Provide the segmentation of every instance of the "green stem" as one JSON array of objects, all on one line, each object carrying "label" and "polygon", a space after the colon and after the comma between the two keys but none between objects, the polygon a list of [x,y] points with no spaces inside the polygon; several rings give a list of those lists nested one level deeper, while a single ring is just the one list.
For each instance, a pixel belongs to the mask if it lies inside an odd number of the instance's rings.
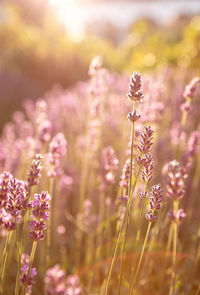
[{"label": "green stem", "polygon": [[137,267],[136,272],[134,277],[132,286],[131,290],[131,294],[132,293],[134,286],[135,283],[137,279],[141,265],[143,257],[144,252],[148,238],[150,231],[152,223],[153,222],[149,222],[148,224],[148,228],[147,229],[145,238],[142,249],[140,256],[140,257]]},{"label": "green stem", "polygon": [[[180,137],[181,132],[184,127],[186,123],[188,112],[187,110],[184,110],[182,114],[180,128],[179,135]],[[176,152],[175,154],[175,158],[178,159],[179,159],[180,146],[178,144],[177,146]],[[187,97],[186,101],[188,105],[189,107],[191,103],[191,98],[189,97]]]},{"label": "green stem", "polygon": [[[122,261],[120,275],[120,281],[118,291],[118,295],[120,295],[121,291],[121,285],[123,273],[124,266],[125,260],[125,253],[126,243],[126,239],[128,228],[130,221],[130,208],[128,208],[128,215],[127,219],[125,232],[125,236],[123,240],[122,253]],[[135,123],[134,120],[132,124],[131,137],[131,147],[130,164],[130,176],[129,181],[128,198],[129,198],[131,193],[132,181],[132,175],[133,157],[133,153],[134,141],[135,127]],[[136,101],[134,101],[133,110],[134,113],[136,106]]]},{"label": "green stem", "polygon": [[25,285],[24,286],[23,295],[26,295],[26,290],[28,285],[28,281],[30,276],[33,263],[34,258],[35,256],[37,245],[37,241],[34,241],[32,247],[31,253],[29,261],[29,265],[27,273],[27,281]]},{"label": "green stem", "polygon": [[49,202],[50,204],[49,217],[47,221],[47,245],[46,260],[46,264],[48,268],[50,261],[50,250],[51,244],[52,228],[52,221],[51,223],[52,217],[52,212],[53,212],[52,208],[53,202],[52,197],[53,199],[53,193],[54,179],[52,178],[50,178],[49,188],[50,196],[50,202]]},{"label": "green stem", "polygon": [[12,234],[12,231],[9,231],[6,237],[6,239],[3,252],[2,257],[2,262],[0,272],[0,293],[4,292],[3,291],[3,281],[5,269],[7,259],[8,255],[8,249],[9,247]]},{"label": "green stem", "polygon": [[15,295],[18,295],[19,293],[20,283],[19,278],[20,280],[21,268],[21,254],[22,256],[20,245],[20,240],[18,226],[16,218],[15,219],[16,228],[16,232],[17,248],[17,258],[18,262],[17,271],[16,283],[15,288]]},{"label": "green stem", "polygon": [[[178,239],[178,223],[176,222],[174,222],[174,226],[173,239],[173,260],[172,262],[173,266],[172,279],[172,283],[170,289],[170,295],[173,295],[174,293],[176,281],[176,263],[177,255]],[[178,209],[178,200],[175,200],[174,203],[174,210],[175,214],[177,213]]]},{"label": "green stem", "polygon": [[[123,275],[125,260],[125,250],[127,235],[128,227],[126,224],[126,227],[124,235],[122,250],[122,261],[121,265],[120,274],[119,282],[118,293],[116,294],[120,295],[121,291],[121,286]],[[128,222],[129,216],[127,216],[127,224]]]},{"label": "green stem", "polygon": [[[142,222],[144,213],[145,205],[145,201],[146,200],[142,199],[142,205],[140,213],[140,216],[137,228],[136,241],[134,249],[134,253],[132,261],[131,272],[130,278],[129,291],[129,295],[132,287],[132,286],[131,282],[133,281],[134,269],[135,269],[136,259],[136,255],[138,251],[140,239],[141,233]],[[146,191],[147,185],[147,181],[145,184],[144,191]]]},{"label": "green stem", "polygon": [[114,249],[111,262],[108,273],[105,287],[104,294],[105,295],[109,294],[108,293],[108,290],[110,282],[112,272],[114,264],[114,263],[116,256],[120,241],[123,230],[124,229],[125,221],[127,217],[129,208],[130,208],[132,202],[132,198],[136,185],[139,175],[141,167],[140,169],[139,167],[135,180],[134,185],[131,192],[130,197],[129,196],[126,210],[125,215],[123,219],[121,227],[119,231],[118,236]]}]

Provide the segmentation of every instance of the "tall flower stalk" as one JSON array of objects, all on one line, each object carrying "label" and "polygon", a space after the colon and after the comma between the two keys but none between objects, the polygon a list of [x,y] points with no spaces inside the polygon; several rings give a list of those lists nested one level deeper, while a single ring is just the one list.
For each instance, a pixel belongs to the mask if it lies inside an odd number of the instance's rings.
[{"label": "tall flower stalk", "polygon": [[179,218],[184,215],[183,214],[181,210],[180,212],[179,205],[179,200],[183,198],[185,194],[185,181],[187,177],[186,173],[181,166],[175,159],[174,161],[170,162],[168,166],[168,176],[167,189],[167,193],[168,197],[172,198],[173,202],[173,209],[174,210],[170,211],[169,216],[172,221],[173,233],[173,256],[172,263],[173,267],[172,276],[172,283],[170,289],[170,295],[171,295],[175,292],[174,291],[176,280],[176,263],[178,244],[178,224],[176,221],[176,215],[181,215],[177,218]]},{"label": "tall flower stalk", "polygon": [[145,249],[150,232],[151,226],[152,226],[152,222],[156,221],[157,217],[157,212],[160,210],[162,202],[163,202],[163,195],[162,190],[160,184],[156,185],[154,185],[150,194],[149,201],[149,205],[151,212],[146,214],[145,216],[148,221],[148,225],[144,241],[138,264],[136,270],[133,280],[130,292],[131,295],[133,291],[138,277],[142,262]]}]

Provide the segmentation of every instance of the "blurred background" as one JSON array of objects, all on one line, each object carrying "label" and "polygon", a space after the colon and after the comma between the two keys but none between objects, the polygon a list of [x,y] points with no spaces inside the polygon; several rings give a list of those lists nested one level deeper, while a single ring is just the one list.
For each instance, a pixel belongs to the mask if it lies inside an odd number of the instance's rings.
[{"label": "blurred background", "polygon": [[64,88],[71,86],[77,81],[87,79],[88,66],[92,58],[96,55],[103,55],[104,64],[108,69],[118,72],[131,72],[137,70],[143,73],[159,71],[163,67],[176,67],[190,70],[198,74],[200,70],[200,0],[159,0],[155,1],[115,0],[0,0],[0,129],[1,130],[4,123],[10,119],[13,111],[21,108],[23,100],[27,98],[33,99],[43,96],[45,92],[57,84]]}]

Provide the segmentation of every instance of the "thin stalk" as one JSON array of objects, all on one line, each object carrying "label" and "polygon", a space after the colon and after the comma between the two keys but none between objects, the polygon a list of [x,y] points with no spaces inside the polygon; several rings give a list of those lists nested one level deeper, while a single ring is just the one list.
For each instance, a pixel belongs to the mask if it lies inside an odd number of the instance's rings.
[{"label": "thin stalk", "polygon": [[107,278],[106,284],[105,286],[104,295],[106,295],[108,294],[108,290],[110,282],[112,272],[114,264],[114,263],[116,256],[120,241],[123,230],[124,229],[125,221],[127,217],[128,213],[128,209],[130,208],[132,201],[132,196],[134,192],[139,175],[141,167],[140,169],[139,167],[135,180],[134,185],[131,192],[130,197],[129,196],[126,210],[125,215],[123,219],[121,227],[119,231],[118,236],[114,249],[111,262],[108,273]]},{"label": "thin stalk", "polygon": [[46,259],[46,263],[48,268],[50,261],[50,250],[51,244],[52,228],[52,212],[53,212],[52,208],[53,202],[52,197],[53,199],[53,193],[54,179],[52,178],[50,178],[49,188],[50,196],[50,204],[49,217],[47,221],[47,244]]},{"label": "thin stalk", "polygon": [[2,262],[0,272],[0,291],[2,294],[3,290],[3,281],[5,269],[7,259],[8,255],[8,249],[9,247],[12,234],[12,231],[9,231],[6,237],[6,239],[3,252],[2,257]]},{"label": "thin stalk", "polygon": [[131,289],[131,294],[134,288],[134,285],[137,279],[137,275],[138,276],[142,261],[144,252],[146,245],[149,235],[152,223],[153,222],[149,222],[148,225],[148,227],[146,233],[145,238],[142,249],[139,260],[136,271],[133,281],[133,283]]},{"label": "thin stalk", "polygon": [[[29,215],[29,210],[27,209],[25,213],[24,219],[23,222],[22,238],[21,243],[21,252],[22,254],[24,249],[25,237],[26,231]],[[28,194],[28,203],[31,196],[31,187],[30,190]]]},{"label": "thin stalk", "polygon": [[[180,126],[179,135],[180,137],[180,134],[186,123],[188,112],[187,110],[184,110],[182,114]],[[179,155],[180,149],[179,145],[177,145],[176,153],[175,154],[175,158],[179,159]],[[191,103],[191,98],[189,97],[187,97],[186,101],[188,105],[189,107]]]},{"label": "thin stalk", "polygon": [[197,290],[196,291],[194,295],[198,295],[200,291],[200,285],[199,285]]},{"label": "thin stalk", "polygon": [[[134,143],[135,127],[135,123],[134,120],[132,124],[131,137],[131,148],[130,163],[130,172],[129,187],[128,195],[130,195],[131,191],[132,183],[132,173],[133,157],[133,151]],[[134,101],[133,110],[134,113],[136,106],[136,101]]]},{"label": "thin stalk", "polygon": [[[105,205],[105,193],[104,191],[100,193],[99,200],[99,209],[100,223],[101,225],[104,221]],[[104,234],[104,232],[105,231],[101,230],[98,236],[98,250],[96,252],[96,258],[100,257],[102,253],[102,249]]]},{"label": "thin stalk", "polygon": [[21,268],[21,258],[22,252],[21,254],[20,240],[18,226],[16,218],[15,217],[16,230],[16,234],[17,250],[17,258],[18,262],[17,271],[16,283],[15,288],[15,295],[18,295],[19,293],[20,283],[19,278],[20,280]]},{"label": "thin stalk", "polygon": [[169,252],[171,247],[172,242],[173,230],[173,225],[171,221],[170,226],[170,228],[168,238],[166,250],[166,254],[164,260],[164,265],[162,274],[161,279],[161,284],[162,286],[164,282],[165,272],[167,265],[167,260],[169,256]]},{"label": "thin stalk", "polygon": [[[170,295],[173,295],[174,293],[176,281],[176,265],[177,255],[178,239],[178,223],[176,222],[174,222],[174,226],[173,239],[173,259],[172,264],[173,264],[172,281],[172,285],[170,287]],[[178,200],[174,200],[174,207],[175,215],[178,210]]]},{"label": "thin stalk", "polygon": [[[123,240],[122,251],[122,261],[120,275],[120,281],[118,291],[118,295],[120,295],[121,291],[121,285],[123,273],[124,266],[125,260],[125,255],[126,241],[126,237],[128,229],[128,228],[130,221],[130,208],[128,208],[128,215],[127,219],[125,232],[125,236]],[[135,123],[133,120],[132,124],[131,135],[131,147],[130,164],[130,176],[129,181],[128,198],[129,198],[131,193],[132,181],[132,175],[133,157],[133,151],[134,143],[135,127]],[[135,111],[136,105],[136,101],[134,101],[133,108],[133,112]]]},{"label": "thin stalk", "polygon": [[[124,268],[125,256],[125,249],[127,236],[128,226],[126,226],[125,232],[124,234],[124,238],[122,248],[122,261],[121,265],[120,274],[119,282],[118,293],[116,294],[120,295],[121,291],[121,287],[123,275]],[[127,222],[128,224],[128,220],[129,216],[127,216]]]},{"label": "thin stalk", "polygon": [[[133,279],[134,271],[136,263],[136,255],[138,251],[140,239],[141,233],[142,222],[144,213],[145,205],[145,199],[142,199],[142,206],[141,208],[139,221],[137,227],[136,241],[135,245],[133,258],[132,260],[131,273],[130,277],[129,292],[128,294],[130,294],[131,288],[131,283]],[[146,191],[147,187],[147,181],[145,184],[144,191]]]},{"label": "thin stalk", "polygon": [[23,295],[26,295],[26,291],[28,283],[28,279],[29,279],[33,263],[34,258],[35,256],[37,245],[37,241],[34,241],[33,243],[30,257],[28,270],[27,273],[27,281],[25,285],[24,286],[23,291]]}]

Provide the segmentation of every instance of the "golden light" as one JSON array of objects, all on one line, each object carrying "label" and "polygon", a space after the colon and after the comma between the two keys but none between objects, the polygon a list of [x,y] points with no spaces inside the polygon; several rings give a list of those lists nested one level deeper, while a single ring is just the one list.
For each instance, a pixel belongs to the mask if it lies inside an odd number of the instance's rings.
[{"label": "golden light", "polygon": [[79,40],[84,34],[84,15],[81,6],[80,1],[76,0],[49,0],[50,3],[55,9],[59,19],[66,27],[73,38]]}]

